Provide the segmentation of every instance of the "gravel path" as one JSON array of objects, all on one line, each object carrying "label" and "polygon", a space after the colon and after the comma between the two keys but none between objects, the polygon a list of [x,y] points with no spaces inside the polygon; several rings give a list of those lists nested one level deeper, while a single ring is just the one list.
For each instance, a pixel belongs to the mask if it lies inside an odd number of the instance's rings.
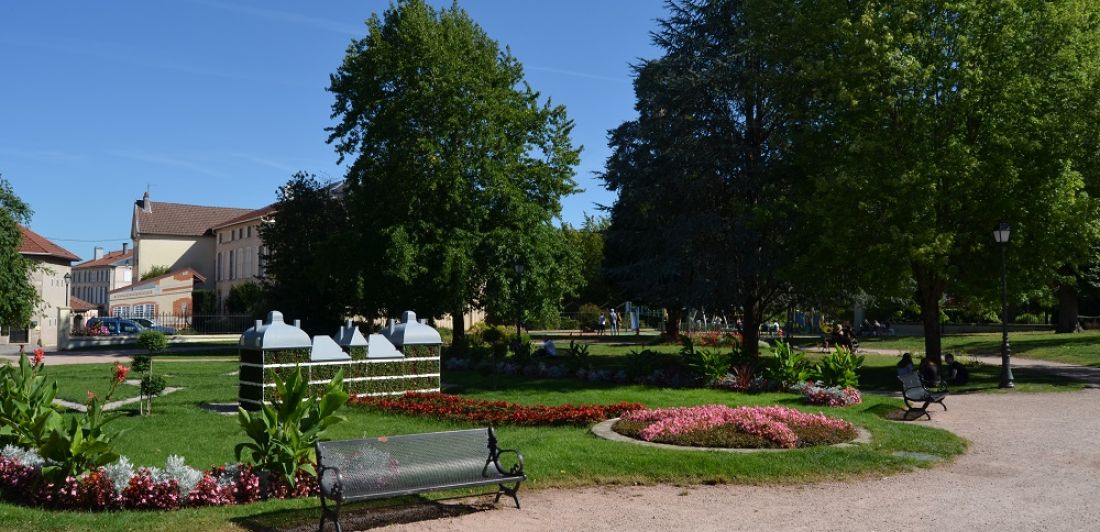
[{"label": "gravel path", "polygon": [[[490,530],[631,530],[661,530],[908,531],[1075,531],[1100,530],[1100,445],[1100,390],[1090,389],[1078,392],[1047,394],[970,394],[949,399],[950,412],[933,411],[933,420],[920,423],[950,430],[972,441],[971,450],[953,463],[892,477],[791,487],[749,486],[704,486],[683,488],[672,486],[590,488],[575,490],[534,490],[522,492],[523,511],[502,503],[496,509],[431,520],[420,520],[384,528],[397,531]],[[482,503],[483,499],[465,499],[466,503]]]}]

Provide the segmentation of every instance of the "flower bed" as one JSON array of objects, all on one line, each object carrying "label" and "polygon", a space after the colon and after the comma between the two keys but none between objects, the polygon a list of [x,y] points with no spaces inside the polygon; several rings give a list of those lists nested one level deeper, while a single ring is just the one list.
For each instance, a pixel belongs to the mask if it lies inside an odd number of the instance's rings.
[{"label": "flower bed", "polygon": [[778,406],[733,408],[723,405],[707,405],[692,407],[628,411],[612,428],[620,434],[646,441],[700,447],[765,448],[791,448],[833,444],[853,440],[857,435],[855,428],[846,421]]},{"label": "flower bed", "polygon": [[850,406],[862,403],[861,393],[857,389],[850,387],[823,387],[812,381],[794,384],[788,391],[803,395],[807,403],[815,405],[838,407]]},{"label": "flower bed", "polygon": [[606,420],[626,412],[645,407],[637,403],[618,403],[610,405],[589,404],[548,406],[540,405],[522,405],[501,401],[486,401],[469,399],[454,395],[439,393],[418,393],[410,392],[398,397],[353,397],[348,404],[363,406],[380,411],[424,416],[483,424],[502,424],[539,426],[554,425],[583,425]]},{"label": "flower bed", "polygon": [[135,468],[124,456],[116,462],[75,477],[67,477],[61,482],[51,482],[42,476],[42,467],[48,463],[35,452],[9,445],[0,452],[0,492],[6,500],[21,504],[55,509],[100,511],[124,509],[139,510],[174,510],[184,507],[221,506],[254,502],[264,498],[285,498],[311,496],[318,493],[316,478],[299,472],[294,487],[274,477],[267,476],[247,465],[239,464],[219,466],[203,472],[188,466],[180,456],[170,456],[164,468],[152,467]]}]

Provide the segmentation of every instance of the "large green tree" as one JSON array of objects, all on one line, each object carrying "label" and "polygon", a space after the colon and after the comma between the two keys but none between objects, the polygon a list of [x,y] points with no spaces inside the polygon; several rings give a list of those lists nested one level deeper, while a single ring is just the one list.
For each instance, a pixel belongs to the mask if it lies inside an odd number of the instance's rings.
[{"label": "large green tree", "polygon": [[284,185],[278,189],[273,221],[260,223],[260,235],[266,250],[261,258],[264,262],[264,275],[261,281],[266,293],[266,300],[289,319],[302,319],[304,329],[324,333],[337,325],[352,309],[361,290],[353,275],[352,246],[348,241],[346,209],[333,186],[320,183],[313,174],[297,173]]},{"label": "large green tree", "polygon": [[675,335],[681,307],[734,308],[743,317],[746,352],[757,353],[757,330],[762,320],[780,308],[790,286],[785,270],[791,258],[790,239],[801,219],[794,196],[806,176],[791,157],[799,102],[805,99],[796,75],[808,25],[799,16],[799,3],[688,0],[668,2],[670,13],[653,38],[665,55],[640,65],[635,83],[638,117],[611,131],[612,152],[603,177],[608,187],[620,195],[611,209],[611,223],[607,236],[609,270],[626,295],[669,310],[670,334]]},{"label": "large green tree", "polygon": [[[573,177],[579,154],[570,141],[572,124],[562,106],[545,101],[525,83],[522,66],[506,49],[502,49],[458,6],[437,10],[421,0],[402,0],[367,21],[368,35],[352,43],[329,88],[335,97],[329,139],[342,159],[352,161],[347,171],[348,205],[359,277],[364,287],[357,309],[365,315],[415,309],[425,316],[453,315],[456,335],[462,335],[462,313],[471,307],[484,308],[499,319],[514,315],[518,286],[526,308],[542,314],[558,307],[563,296],[579,282],[575,252],[564,245],[563,235],[552,223],[560,214],[562,197],[575,191]],[[513,266],[521,260],[527,265],[518,279]]]},{"label": "large green tree", "polygon": [[609,218],[586,215],[583,224],[579,227],[574,227],[569,224],[563,224],[562,229],[571,248],[577,251],[581,262],[581,275],[583,280],[575,295],[567,299],[567,306],[574,310],[584,303],[592,303],[602,307],[619,303],[615,299],[617,294],[605,271],[605,234],[609,225]]},{"label": "large green tree", "polygon": [[36,266],[19,252],[22,240],[20,225],[29,223],[32,213],[28,205],[17,196],[9,182],[0,175],[0,325],[19,327],[27,325],[41,300],[30,278]]},{"label": "large green tree", "polygon": [[817,158],[818,244],[802,255],[819,272],[833,271],[836,275],[820,275],[825,280],[856,274],[859,283],[877,293],[914,295],[921,308],[927,354],[938,359],[940,352],[940,305],[947,293],[995,299],[999,288],[1000,257],[991,230],[999,220],[1011,223],[1013,231],[1009,252],[1011,289],[1015,292],[1050,284],[1064,264],[1085,256],[1097,233],[1097,205],[1085,191],[1086,174],[1094,171],[1082,162],[1095,157],[1098,6],[1085,0],[1050,2],[1039,0],[923,0],[912,2],[867,1],[850,3],[830,24],[828,55],[823,61],[806,64],[802,74],[817,91],[803,133],[817,146],[801,150]]}]

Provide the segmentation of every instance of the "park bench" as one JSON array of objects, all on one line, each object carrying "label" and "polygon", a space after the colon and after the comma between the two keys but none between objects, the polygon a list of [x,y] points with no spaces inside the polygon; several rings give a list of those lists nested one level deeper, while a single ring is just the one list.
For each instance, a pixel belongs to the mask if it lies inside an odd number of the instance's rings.
[{"label": "park bench", "polygon": [[[940,404],[946,412],[946,406],[943,402],[948,394],[947,389],[933,390],[929,390],[921,380],[917,373],[913,372],[898,377],[902,384],[903,390],[903,400],[908,409],[905,415],[907,420],[909,414],[913,412],[921,412],[931,420],[931,416],[927,411],[928,406],[933,403]],[[917,403],[922,403],[920,407],[914,406]]]},{"label": "park bench", "polygon": [[[339,513],[342,505],[349,502],[409,495],[423,492],[498,484],[495,502],[503,495],[511,496],[519,509],[517,490],[525,479],[523,457],[518,451],[498,448],[493,427],[487,428],[338,441],[317,442],[316,447],[322,513],[319,531],[323,529],[327,520],[331,520],[340,532]],[[507,469],[499,460],[503,454],[513,454],[516,462]]]}]

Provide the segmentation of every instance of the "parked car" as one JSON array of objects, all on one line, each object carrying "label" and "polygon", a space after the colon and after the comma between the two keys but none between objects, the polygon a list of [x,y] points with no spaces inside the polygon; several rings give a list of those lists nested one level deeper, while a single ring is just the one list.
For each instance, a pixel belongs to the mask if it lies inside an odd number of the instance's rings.
[{"label": "parked car", "polygon": [[131,318],[131,320],[148,329],[159,331],[167,335],[173,335],[177,334],[177,330],[175,328],[159,325],[155,320],[144,318]]},{"label": "parked car", "polygon": [[173,328],[156,326],[146,327],[137,321],[124,318],[106,317],[104,318],[93,318],[87,321],[87,327],[91,327],[102,326],[106,327],[110,335],[137,335],[146,330],[155,330],[168,335],[175,335],[177,331]]}]

